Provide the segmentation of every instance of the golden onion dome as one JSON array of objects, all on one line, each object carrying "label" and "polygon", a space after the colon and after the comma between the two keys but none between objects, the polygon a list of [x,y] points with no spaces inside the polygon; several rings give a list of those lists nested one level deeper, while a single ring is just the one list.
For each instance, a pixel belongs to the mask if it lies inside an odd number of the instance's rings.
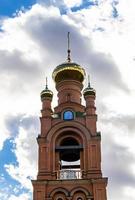
[{"label": "golden onion dome", "polygon": [[76,63],[71,61],[71,57],[70,53],[71,55],[70,44],[70,32],[68,32],[68,43],[67,58],[67,62],[65,62],[57,66],[54,70],[52,76],[54,80],[56,83],[56,84],[64,80],[76,80],[82,83],[84,79],[85,75],[85,71],[84,70],[80,65]]},{"label": "golden onion dome", "polygon": [[64,63],[63,63],[57,66],[54,70],[52,76],[55,82],[58,83],[64,80],[76,80],[80,82],[83,82],[85,75],[85,70],[78,64],[74,62],[66,62]]},{"label": "golden onion dome", "polygon": [[52,91],[48,89],[47,81],[47,77],[46,80],[46,86],[44,90],[40,93],[41,101],[42,101],[47,98],[48,98],[52,99],[53,95],[53,92]]}]

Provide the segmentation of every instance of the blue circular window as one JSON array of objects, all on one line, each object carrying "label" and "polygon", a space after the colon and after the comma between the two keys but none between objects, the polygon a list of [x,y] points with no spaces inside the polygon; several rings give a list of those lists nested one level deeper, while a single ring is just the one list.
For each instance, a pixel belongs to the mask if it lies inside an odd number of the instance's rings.
[{"label": "blue circular window", "polygon": [[73,120],[74,118],[74,113],[71,111],[68,110],[64,112],[63,115],[63,119],[66,120]]}]

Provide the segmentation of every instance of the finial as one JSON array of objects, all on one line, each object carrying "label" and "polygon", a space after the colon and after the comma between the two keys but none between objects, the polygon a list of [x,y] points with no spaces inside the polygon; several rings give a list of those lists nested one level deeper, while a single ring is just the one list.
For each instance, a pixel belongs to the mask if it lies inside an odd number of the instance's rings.
[{"label": "finial", "polygon": [[47,91],[48,87],[48,81],[46,76],[46,86],[45,88]]},{"label": "finial", "polygon": [[68,32],[68,51],[67,49],[68,57],[67,58],[68,62],[71,62],[70,52],[71,54],[70,45],[70,32]]},{"label": "finial", "polygon": [[88,74],[88,87],[91,88],[90,83],[90,76]]}]

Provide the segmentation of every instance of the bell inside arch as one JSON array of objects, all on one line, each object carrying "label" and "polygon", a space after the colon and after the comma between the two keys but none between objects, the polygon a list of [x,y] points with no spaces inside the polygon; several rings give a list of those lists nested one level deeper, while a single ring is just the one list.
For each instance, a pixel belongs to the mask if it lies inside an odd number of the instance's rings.
[{"label": "bell inside arch", "polygon": [[80,150],[78,142],[73,138],[68,138],[64,139],[60,145],[61,149],[60,154],[60,159],[64,161],[71,162],[72,162],[76,161],[80,159]]}]

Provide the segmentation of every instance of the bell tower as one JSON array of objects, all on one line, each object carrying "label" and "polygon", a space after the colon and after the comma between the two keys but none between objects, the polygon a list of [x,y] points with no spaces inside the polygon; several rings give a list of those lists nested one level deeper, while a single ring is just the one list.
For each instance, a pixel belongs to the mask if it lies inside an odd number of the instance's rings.
[{"label": "bell tower", "polygon": [[[106,192],[107,178],[102,177],[101,164],[101,137],[100,132],[97,132],[96,123],[97,119],[95,103],[96,93],[94,89],[90,85],[90,81],[88,81],[88,87],[83,90],[83,82],[85,78],[85,70],[78,64],[71,61],[69,43],[69,33],[68,36],[68,54],[67,61],[57,66],[54,70],[52,76],[55,83],[58,97],[58,101],[57,105],[53,110],[51,105],[53,94],[48,88],[47,81],[45,89],[41,93],[42,108],[40,122],[41,120],[41,132],[37,139],[39,149],[38,172],[37,179],[32,181],[33,187],[33,200],[107,200]],[[82,95],[84,96],[86,106],[81,103]]]}]

